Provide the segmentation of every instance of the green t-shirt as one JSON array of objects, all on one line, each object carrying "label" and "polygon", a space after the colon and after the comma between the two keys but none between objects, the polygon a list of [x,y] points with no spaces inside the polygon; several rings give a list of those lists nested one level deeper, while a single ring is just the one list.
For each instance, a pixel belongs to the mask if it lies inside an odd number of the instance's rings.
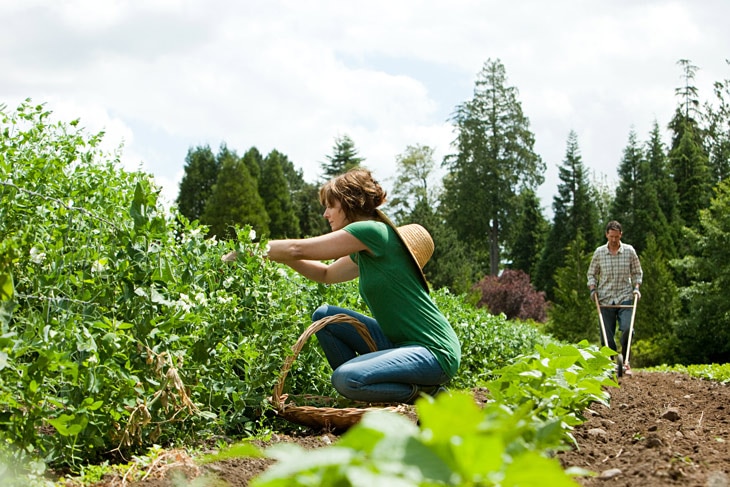
[{"label": "green t-shirt", "polygon": [[432,352],[448,377],[455,376],[460,363],[461,351],[459,340],[447,319],[440,311],[422,284],[415,264],[394,230],[388,225],[379,221],[370,220],[354,222],[343,228],[366,245],[372,252],[362,251],[350,256],[359,266],[359,288],[360,294],[385,334],[396,346],[415,345],[424,346]]}]

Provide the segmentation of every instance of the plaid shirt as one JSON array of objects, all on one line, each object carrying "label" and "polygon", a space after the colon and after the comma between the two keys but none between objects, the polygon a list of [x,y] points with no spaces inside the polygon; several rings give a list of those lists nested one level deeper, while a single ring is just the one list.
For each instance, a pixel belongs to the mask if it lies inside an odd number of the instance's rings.
[{"label": "plaid shirt", "polygon": [[632,299],[633,287],[642,283],[643,272],[635,249],[629,244],[621,243],[616,255],[611,254],[608,248],[608,244],[598,247],[594,253],[587,274],[588,286],[597,288],[599,302],[605,304],[618,304]]}]

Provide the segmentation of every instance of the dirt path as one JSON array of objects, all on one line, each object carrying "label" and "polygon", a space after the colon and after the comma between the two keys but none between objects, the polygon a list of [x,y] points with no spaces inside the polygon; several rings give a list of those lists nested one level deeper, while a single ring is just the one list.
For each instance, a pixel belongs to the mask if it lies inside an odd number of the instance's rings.
[{"label": "dirt path", "polygon": [[[584,486],[696,487],[730,487],[730,386],[692,378],[678,374],[635,372],[633,376],[621,378],[621,388],[611,389],[611,408],[595,405],[586,412],[587,421],[573,432],[579,447],[572,451],[559,453],[558,457],[565,467],[572,466],[582,467],[601,474],[602,478],[580,478],[579,483]],[[270,465],[269,460],[253,459],[238,459],[214,464],[196,471],[194,475],[212,473],[233,487],[246,487],[251,478],[263,471]],[[292,441],[311,448],[326,446],[337,439],[333,435],[314,435],[300,437],[278,436],[274,441]],[[150,472],[148,480],[127,485],[131,487],[172,487],[169,471]],[[111,480],[98,486],[119,486],[119,479]]]}]

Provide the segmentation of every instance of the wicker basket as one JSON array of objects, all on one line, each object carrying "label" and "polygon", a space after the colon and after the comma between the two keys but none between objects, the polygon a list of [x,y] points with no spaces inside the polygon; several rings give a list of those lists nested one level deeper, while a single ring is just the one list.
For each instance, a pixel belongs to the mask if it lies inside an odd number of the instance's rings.
[{"label": "wicker basket", "polygon": [[357,403],[357,407],[338,407],[302,405],[297,405],[295,401],[302,403],[335,404],[335,399],[325,396],[302,395],[294,397],[287,394],[282,394],[286,377],[293,363],[296,359],[306,341],[316,332],[331,323],[346,323],[351,324],[365,341],[371,351],[376,351],[377,347],[364,324],[358,320],[346,314],[339,314],[329,316],[312,323],[302,334],[292,348],[293,354],[286,359],[282,368],[279,379],[274,387],[271,400],[279,415],[286,420],[309,427],[341,432],[356,424],[366,412],[374,410],[388,410],[399,412],[404,409],[405,405],[376,405],[369,403]]}]

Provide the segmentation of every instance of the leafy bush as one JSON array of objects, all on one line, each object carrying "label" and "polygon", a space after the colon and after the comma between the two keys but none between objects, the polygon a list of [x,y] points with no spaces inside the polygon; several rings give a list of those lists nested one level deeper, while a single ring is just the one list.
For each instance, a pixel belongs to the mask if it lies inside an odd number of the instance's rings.
[{"label": "leafy bush", "polygon": [[488,308],[492,314],[504,314],[508,319],[531,320],[544,323],[547,317],[546,308],[545,293],[536,291],[531,285],[529,275],[520,270],[507,269],[499,276],[486,276],[475,285],[472,289],[478,291],[481,297],[477,306]]}]

